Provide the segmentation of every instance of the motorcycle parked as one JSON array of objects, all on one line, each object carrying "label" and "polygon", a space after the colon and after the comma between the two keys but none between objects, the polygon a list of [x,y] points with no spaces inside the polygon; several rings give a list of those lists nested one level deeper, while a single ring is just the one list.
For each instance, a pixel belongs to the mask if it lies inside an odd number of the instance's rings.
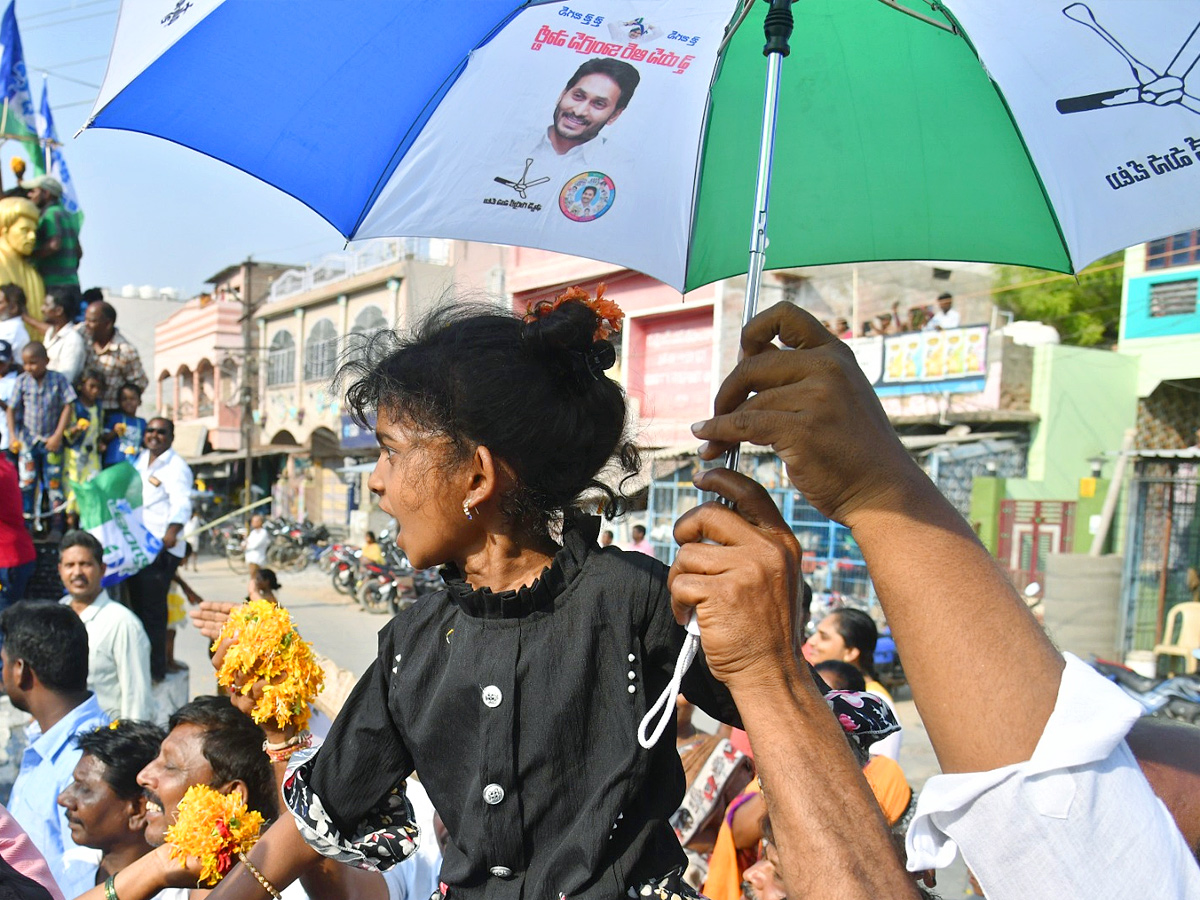
[{"label": "motorcycle parked", "polygon": [[1144,676],[1123,665],[1093,658],[1089,662],[1096,671],[1115,683],[1142,705],[1145,715],[1178,720],[1200,726],[1200,675],[1178,675],[1161,679]]}]

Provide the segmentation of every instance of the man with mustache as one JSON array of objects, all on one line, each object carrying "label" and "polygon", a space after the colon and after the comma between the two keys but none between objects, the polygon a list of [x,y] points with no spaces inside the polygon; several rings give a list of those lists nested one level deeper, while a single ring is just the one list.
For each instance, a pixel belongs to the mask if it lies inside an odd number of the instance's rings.
[{"label": "man with mustache", "polygon": [[94,851],[74,844],[64,810],[57,805],[57,796],[73,781],[73,772],[82,754],[74,740],[77,735],[108,724],[110,720],[87,687],[88,638],[86,628],[74,612],[56,603],[25,601],[9,607],[0,617],[3,645],[0,649],[0,680],[13,705],[35,719],[27,731],[29,739],[8,804],[9,811],[41,851],[65,897],[75,897],[94,885],[98,859]]},{"label": "man with mustache", "polygon": [[156,717],[150,675],[150,643],[141,622],[131,610],[111,599],[101,584],[106,569],[103,559],[103,546],[92,534],[81,530],[69,532],[62,541],[58,570],[66,594],[60,602],[74,610],[84,623],[88,634],[88,686],[95,694],[101,706],[110,717],[123,719],[152,720]]}]

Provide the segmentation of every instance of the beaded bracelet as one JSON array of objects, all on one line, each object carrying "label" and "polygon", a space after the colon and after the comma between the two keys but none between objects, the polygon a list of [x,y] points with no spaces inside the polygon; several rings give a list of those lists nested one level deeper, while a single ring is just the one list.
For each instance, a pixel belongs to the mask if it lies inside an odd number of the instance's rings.
[{"label": "beaded bracelet", "polygon": [[[242,851],[238,851],[238,856],[240,860],[265,890],[276,900],[282,900],[282,895],[265,877]],[[112,898],[106,897],[106,900],[115,900],[115,893]]]},{"label": "beaded bracelet", "polygon": [[104,885],[105,900],[119,900],[115,886],[115,874],[109,876],[105,882]]},{"label": "beaded bracelet", "polygon": [[307,731],[303,731],[287,741],[280,744],[274,744],[264,741],[263,750],[271,762],[286,762],[298,751],[311,747],[313,739],[312,734]]}]

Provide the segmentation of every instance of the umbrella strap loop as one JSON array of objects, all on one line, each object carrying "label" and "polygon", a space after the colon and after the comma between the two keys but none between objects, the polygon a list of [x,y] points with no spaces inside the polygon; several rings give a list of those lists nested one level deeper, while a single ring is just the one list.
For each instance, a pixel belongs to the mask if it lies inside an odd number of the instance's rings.
[{"label": "umbrella strap loop", "polygon": [[[675,715],[676,700],[680,692],[683,678],[697,655],[699,647],[700,633],[696,614],[694,610],[689,620],[686,634],[676,664],[672,678],[652,707],[648,710],[641,723],[638,732],[639,743],[645,749],[650,750],[657,744],[668,724]],[[647,731],[656,715],[660,716],[652,734],[647,737]]]}]

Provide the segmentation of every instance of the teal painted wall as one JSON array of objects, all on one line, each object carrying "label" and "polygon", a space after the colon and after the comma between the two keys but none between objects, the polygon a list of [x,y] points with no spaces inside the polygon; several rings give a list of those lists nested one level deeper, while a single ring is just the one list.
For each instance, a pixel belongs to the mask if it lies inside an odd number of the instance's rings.
[{"label": "teal painted wall", "polygon": [[[1124,340],[1171,337],[1194,337],[1200,334],[1200,306],[1194,296],[1192,312],[1158,317],[1151,316],[1150,306],[1150,292],[1153,285],[1162,283],[1183,281],[1200,282],[1200,273],[1195,268],[1154,270],[1143,275],[1126,279],[1123,333]],[[1200,298],[1200,288],[1196,289],[1195,294]]]}]

